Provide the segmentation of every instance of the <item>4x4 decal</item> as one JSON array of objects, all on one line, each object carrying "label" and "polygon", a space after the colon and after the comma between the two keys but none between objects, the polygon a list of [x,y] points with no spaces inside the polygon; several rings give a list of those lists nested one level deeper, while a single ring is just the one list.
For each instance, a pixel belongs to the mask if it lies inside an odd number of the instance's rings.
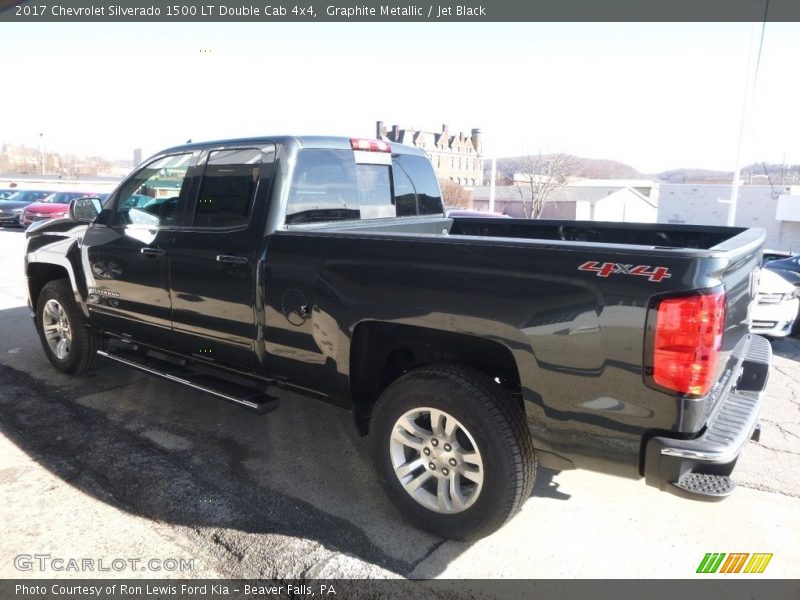
[{"label": "4x4 decal", "polygon": [[646,277],[649,281],[658,282],[671,277],[668,268],[663,266],[637,265],[604,262],[600,263],[596,261],[587,261],[578,267],[578,270],[583,271],[595,272],[597,276],[607,278],[612,274],[633,275]]}]

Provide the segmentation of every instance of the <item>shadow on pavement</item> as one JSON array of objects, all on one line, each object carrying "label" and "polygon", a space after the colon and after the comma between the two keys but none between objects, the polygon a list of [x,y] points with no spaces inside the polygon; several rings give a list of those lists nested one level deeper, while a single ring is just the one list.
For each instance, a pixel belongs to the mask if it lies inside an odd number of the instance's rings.
[{"label": "shadow on pavement", "polygon": [[800,360],[800,339],[793,337],[785,337],[787,338],[778,339],[771,341],[774,354],[781,357],[793,360]]},{"label": "shadow on pavement", "polygon": [[533,497],[541,497],[562,500],[568,500],[572,495],[558,491],[559,485],[553,478],[561,472],[541,467],[537,470],[537,475],[531,495]]},{"label": "shadow on pavement", "polygon": [[[274,570],[294,537],[310,540],[405,576],[443,542],[408,525],[389,502],[378,483],[370,459],[367,441],[357,435],[349,412],[318,401],[282,393],[280,409],[262,417],[175,384],[141,375],[130,369],[103,362],[89,376],[69,378],[56,372],[43,355],[25,306],[0,311],[0,334],[22,348],[22,354],[1,356],[0,370],[0,429],[12,441],[45,468],[88,495],[133,514],[183,528],[191,541],[215,554],[224,554],[222,569],[241,577],[285,575]],[[540,490],[548,496],[556,486],[547,483]]]}]

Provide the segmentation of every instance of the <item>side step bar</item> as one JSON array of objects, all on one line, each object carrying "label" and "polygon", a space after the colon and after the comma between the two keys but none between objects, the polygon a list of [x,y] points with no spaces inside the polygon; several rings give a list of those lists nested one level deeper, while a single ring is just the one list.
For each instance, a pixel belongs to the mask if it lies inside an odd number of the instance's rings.
[{"label": "side step bar", "polygon": [[120,350],[98,350],[97,354],[111,360],[121,363],[139,370],[192,388],[232,403],[254,410],[261,415],[278,408],[279,399],[268,394],[257,388],[238,384],[213,375],[194,372],[190,367],[159,359],[149,355]]}]

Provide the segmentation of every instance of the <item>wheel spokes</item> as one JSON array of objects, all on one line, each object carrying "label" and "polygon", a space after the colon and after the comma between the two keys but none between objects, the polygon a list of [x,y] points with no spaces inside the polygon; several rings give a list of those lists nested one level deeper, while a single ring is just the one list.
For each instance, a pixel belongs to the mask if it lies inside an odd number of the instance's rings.
[{"label": "wheel spokes", "polygon": [[422,472],[416,477],[412,479],[408,482],[403,485],[407,492],[412,495],[427,481],[432,477],[431,471],[426,470]]},{"label": "wheel spokes", "polygon": [[450,486],[449,492],[452,503],[453,509],[457,511],[463,510],[465,506],[465,498],[461,491],[461,487],[456,476],[449,480]]},{"label": "wheel spokes", "polygon": [[439,478],[437,486],[437,506],[441,512],[452,512],[453,508],[453,504],[450,498],[450,480],[443,478]]},{"label": "wheel spokes", "polygon": [[389,447],[392,467],[399,482],[408,494],[425,507],[436,512],[447,514],[462,512],[473,505],[481,492],[483,481],[483,463],[481,455],[472,436],[457,419],[439,408],[426,407],[410,410],[398,418],[390,435]]},{"label": "wheel spokes", "polygon": [[409,475],[414,471],[425,465],[425,460],[421,457],[410,461],[400,466],[395,468],[395,472],[399,479],[402,481]]}]

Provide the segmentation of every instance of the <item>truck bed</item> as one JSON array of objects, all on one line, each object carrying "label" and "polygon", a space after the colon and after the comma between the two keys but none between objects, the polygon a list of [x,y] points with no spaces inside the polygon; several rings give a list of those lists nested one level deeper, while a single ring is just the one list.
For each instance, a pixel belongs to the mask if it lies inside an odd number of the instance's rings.
[{"label": "truck bed", "polygon": [[745,228],[685,225],[680,224],[626,223],[583,221],[511,219],[502,219],[473,217],[437,218],[425,217],[418,218],[362,220],[293,226],[290,230],[374,234],[401,234],[439,237],[454,236],[492,238],[496,241],[509,240],[551,241],[632,246],[654,250],[668,249],[711,250],[722,252],[734,250],[738,253],[749,249],[759,238],[758,230]]},{"label": "truck bed", "polygon": [[[390,322],[399,327],[421,327],[494,340],[509,350],[518,366],[521,386],[537,448],[573,457],[576,465],[635,476],[640,472],[640,443],[650,432],[665,431],[692,436],[702,429],[718,398],[732,386],[750,342],[747,320],[764,232],[756,229],[671,225],[501,219],[427,217],[300,225],[277,231],[271,237],[267,253],[275,279],[267,289],[268,302],[279,313],[286,289],[316,289],[315,295],[306,300],[315,309],[315,329],[309,329],[306,363],[282,353],[300,333],[297,328],[274,327],[266,349],[284,369],[302,377],[309,361],[330,366],[330,397],[343,396],[348,390],[336,387],[339,373],[350,360],[350,342],[365,323]],[[727,292],[727,308],[717,377],[720,383],[707,398],[680,398],[644,385],[648,376],[648,328],[653,326],[651,306],[661,296],[722,288]],[[634,276],[653,273],[656,268],[666,270],[664,278]],[[603,265],[613,265],[613,272],[602,272]]]}]

